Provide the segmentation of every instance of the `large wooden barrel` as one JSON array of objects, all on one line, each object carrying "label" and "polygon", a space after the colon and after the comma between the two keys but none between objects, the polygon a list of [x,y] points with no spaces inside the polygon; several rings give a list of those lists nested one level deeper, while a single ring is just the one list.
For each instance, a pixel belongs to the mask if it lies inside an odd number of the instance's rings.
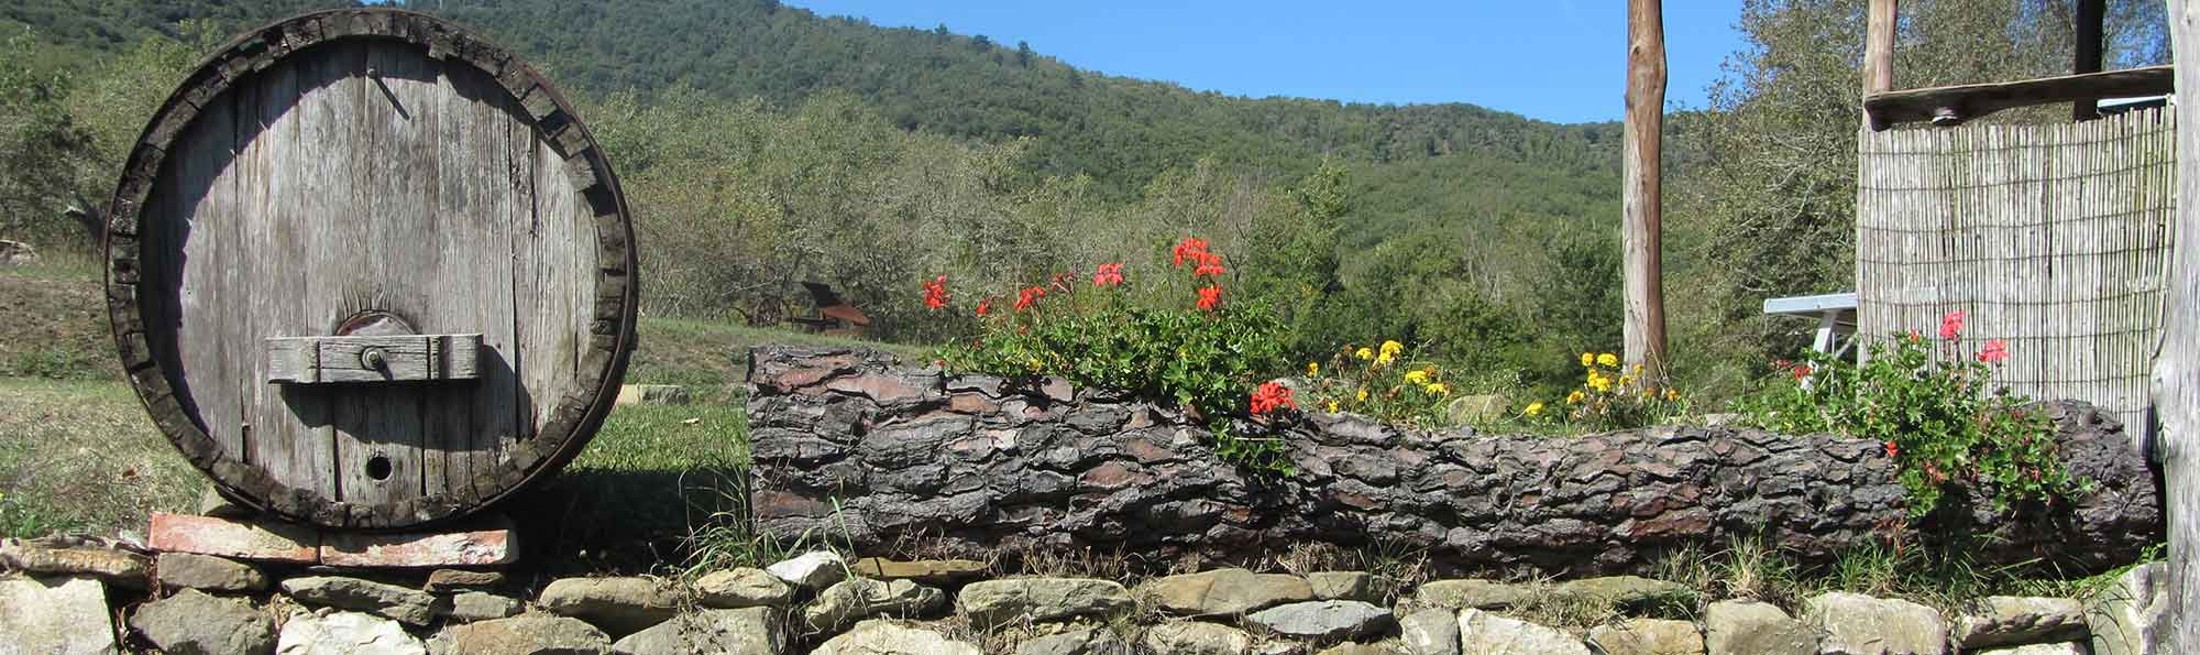
[{"label": "large wooden barrel", "polygon": [[133,385],[160,428],[185,457],[233,497],[290,518],[328,527],[376,529],[420,526],[480,509],[559,469],[583,448],[610,408],[633,340],[636,293],[630,220],[616,178],[586,128],[552,86],[512,54],[447,22],[412,12],[372,8],[307,14],[245,34],[205,61],[168,99],[142,133],[111,203],[106,286],[118,347]]}]

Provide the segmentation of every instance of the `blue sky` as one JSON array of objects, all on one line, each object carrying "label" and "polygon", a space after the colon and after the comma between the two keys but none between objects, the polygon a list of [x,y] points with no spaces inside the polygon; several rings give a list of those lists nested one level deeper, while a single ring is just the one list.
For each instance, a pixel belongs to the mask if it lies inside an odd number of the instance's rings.
[{"label": "blue sky", "polygon": [[[1117,75],[1174,82],[1189,88],[1258,97],[1277,95],[1389,103],[1466,102],[1558,122],[1616,120],[1623,114],[1626,0],[1411,0],[1350,2],[1299,0],[785,0],[821,14],[863,17],[875,25],[929,28],[942,24],[960,34],[981,34],[1008,46],[1026,40],[1037,51],[1084,69]],[[1741,0],[1667,0],[1664,5],[1669,67],[1668,107],[1700,107],[1723,58],[1741,45],[1733,28]]]}]

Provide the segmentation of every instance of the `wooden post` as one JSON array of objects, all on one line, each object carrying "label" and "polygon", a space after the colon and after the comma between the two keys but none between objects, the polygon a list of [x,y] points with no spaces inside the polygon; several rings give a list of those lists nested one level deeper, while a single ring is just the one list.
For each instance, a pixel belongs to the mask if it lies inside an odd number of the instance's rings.
[{"label": "wooden post", "polygon": [[1627,363],[1642,365],[1654,379],[1665,376],[1665,324],[1662,300],[1661,246],[1661,155],[1662,113],[1667,81],[1661,0],[1629,0],[1628,84],[1624,130],[1624,182],[1623,237],[1625,280],[1624,350]]},{"label": "wooden post", "polygon": [[[1897,0],[1871,0],[1868,6],[1863,83],[1863,95],[1868,96],[1893,90],[1893,55],[1898,13]],[[1887,129],[1888,123],[1872,116],[1867,106],[1864,110],[1866,125],[1874,130]]]},{"label": "wooden post", "polygon": [[[2153,369],[2154,403],[2159,425],[2154,436],[2163,474],[2170,581],[2166,625],[2171,626],[2170,644],[2160,652],[2200,654],[2200,568],[2200,467],[2200,248],[2190,240],[2200,237],[2200,202],[2179,202],[2176,207],[2175,234],[2177,246],[2171,257],[2164,318],[2165,330]],[[2168,0],[2173,57],[2180,94],[2188,81],[2200,80],[2200,0]],[[2181,199],[2200,199],[2200,102],[2174,102],[2176,125],[2177,196]]]},{"label": "wooden post", "polygon": [[[2072,74],[2101,72],[2103,64],[2103,38],[2105,19],[2105,0],[2077,0],[2074,25],[2075,35],[2075,48]],[[2099,119],[2097,104],[2098,98],[2084,98],[2074,102],[2072,109],[2073,120],[2079,121]]]}]

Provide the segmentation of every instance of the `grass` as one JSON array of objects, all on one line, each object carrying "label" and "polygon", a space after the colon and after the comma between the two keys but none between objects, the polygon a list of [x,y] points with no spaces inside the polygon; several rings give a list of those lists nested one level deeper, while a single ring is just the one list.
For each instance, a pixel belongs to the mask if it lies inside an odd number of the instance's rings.
[{"label": "grass", "polygon": [[142,531],[150,512],[189,510],[208,483],[180,457],[153,426],[130,389],[113,381],[0,378],[0,534],[22,537],[61,532],[77,532],[113,536],[118,530]]}]

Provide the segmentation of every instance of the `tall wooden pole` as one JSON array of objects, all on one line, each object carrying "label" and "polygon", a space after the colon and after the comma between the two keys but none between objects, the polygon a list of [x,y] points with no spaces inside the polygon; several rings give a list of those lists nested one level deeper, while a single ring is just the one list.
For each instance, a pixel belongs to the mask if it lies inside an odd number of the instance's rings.
[{"label": "tall wooden pole", "polygon": [[2180,102],[2174,103],[2176,130],[2177,195],[2174,243],[2164,310],[2165,331],[2153,369],[2154,403],[2159,425],[2155,437],[2163,471],[2170,579],[2166,624],[2172,627],[2171,644],[2163,653],[2200,653],[2200,247],[2192,241],[2200,236],[2200,200],[2200,102],[2186,101],[2187,81],[2200,80],[2200,0],[2169,0],[2168,16]]},{"label": "tall wooden pole", "polygon": [[[2103,68],[2103,36],[2105,29],[2105,0],[2077,0],[2074,23],[2075,39],[2075,48],[2072,72],[2076,74],[2100,72]],[[2082,121],[2099,118],[2096,97],[2077,100],[2073,105],[2073,120]]]},{"label": "tall wooden pole", "polygon": [[[1866,96],[1893,90],[1893,57],[1898,14],[1897,0],[1870,0],[1867,12],[1867,30],[1864,61],[1863,92]],[[1885,129],[1887,125],[1872,118],[1866,111],[1865,124],[1873,130]]]},{"label": "tall wooden pole", "polygon": [[1629,0],[1628,85],[1624,126],[1624,175],[1623,238],[1625,277],[1624,351],[1627,363],[1642,365],[1653,377],[1664,377],[1666,357],[1665,321],[1662,298],[1661,248],[1661,153],[1662,115],[1667,79],[1661,0]]}]

